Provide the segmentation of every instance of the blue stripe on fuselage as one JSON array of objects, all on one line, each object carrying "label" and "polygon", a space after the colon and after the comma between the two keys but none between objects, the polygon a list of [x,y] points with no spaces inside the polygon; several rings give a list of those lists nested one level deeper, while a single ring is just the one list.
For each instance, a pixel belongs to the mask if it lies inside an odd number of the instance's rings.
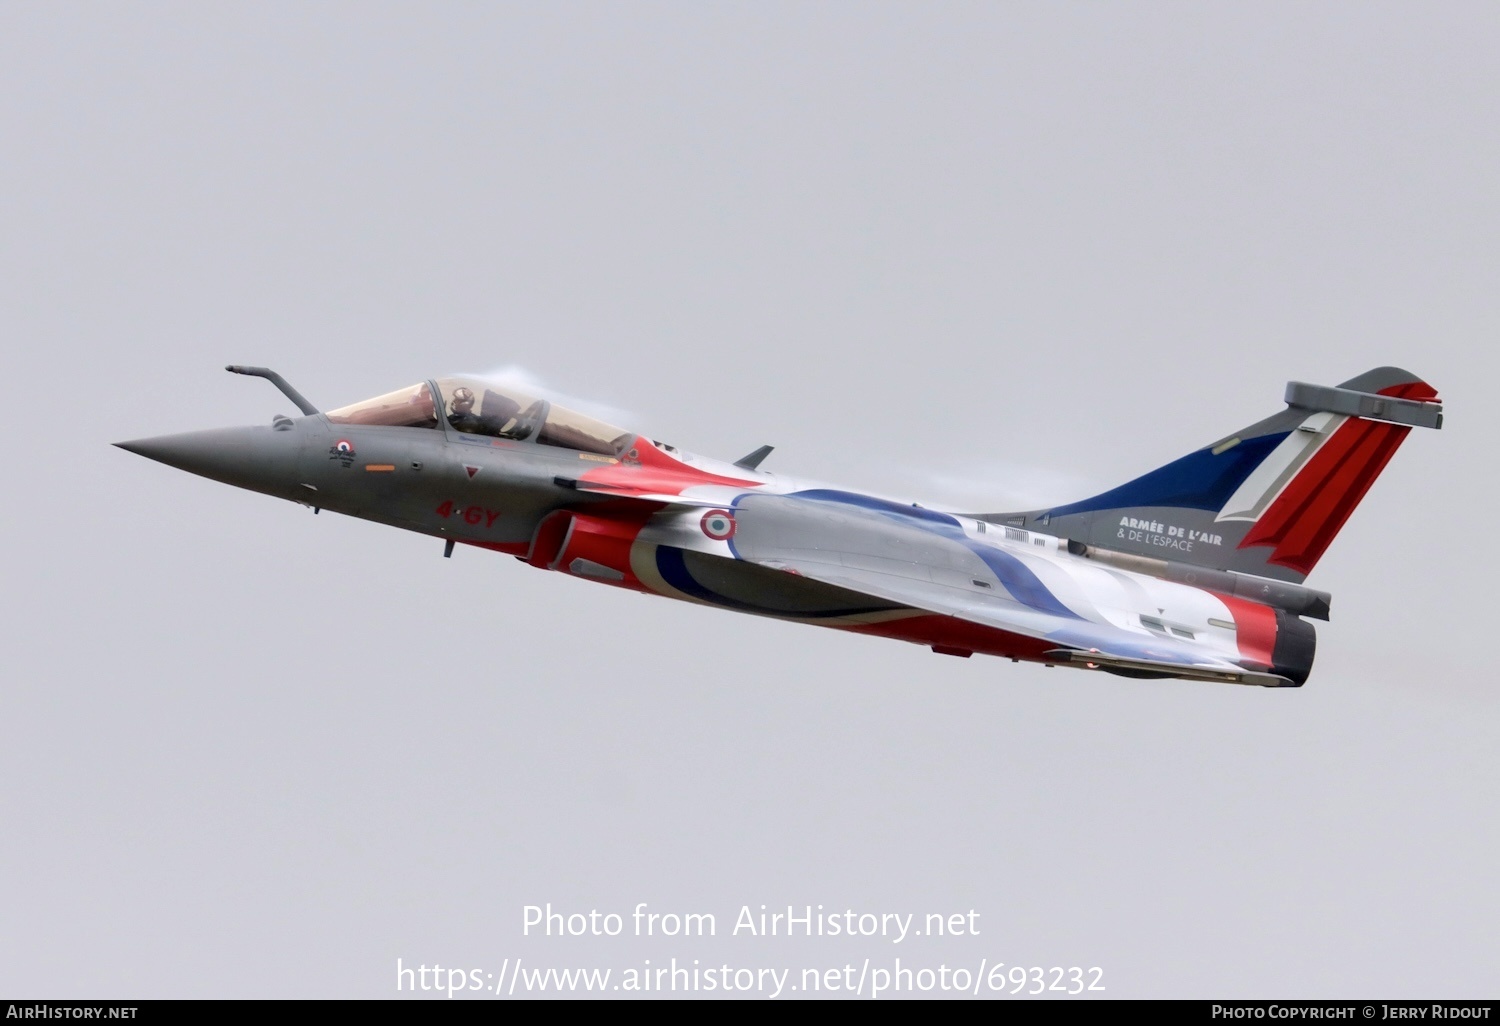
[{"label": "blue stripe on fuselage", "polygon": [[1019,558],[1001,549],[974,543],[965,536],[964,542],[996,575],[1002,584],[1017,600],[1034,609],[1044,612],[1075,619],[1084,618],[1063,604]]}]

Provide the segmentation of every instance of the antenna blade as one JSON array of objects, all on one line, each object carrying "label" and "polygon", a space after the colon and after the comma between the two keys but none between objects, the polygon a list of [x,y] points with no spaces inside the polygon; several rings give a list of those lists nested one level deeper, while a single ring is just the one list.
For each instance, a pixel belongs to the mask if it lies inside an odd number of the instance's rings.
[{"label": "antenna blade", "polygon": [[735,462],[733,465],[747,470],[756,470],[761,463],[775,448],[770,445],[763,445]]}]

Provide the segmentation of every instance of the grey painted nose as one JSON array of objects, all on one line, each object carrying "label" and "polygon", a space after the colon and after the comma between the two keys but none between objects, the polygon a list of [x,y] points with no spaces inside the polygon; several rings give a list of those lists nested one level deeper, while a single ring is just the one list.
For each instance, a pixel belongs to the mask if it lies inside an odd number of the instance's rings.
[{"label": "grey painted nose", "polygon": [[271,427],[236,427],[200,431],[115,443],[120,448],[185,471],[239,487],[277,495],[294,494],[302,438],[297,431],[274,431]]}]

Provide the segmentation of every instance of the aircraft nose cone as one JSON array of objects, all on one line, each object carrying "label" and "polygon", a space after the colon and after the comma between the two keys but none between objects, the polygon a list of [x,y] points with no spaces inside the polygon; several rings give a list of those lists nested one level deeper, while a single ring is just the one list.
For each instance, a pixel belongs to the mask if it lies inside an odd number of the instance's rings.
[{"label": "aircraft nose cone", "polygon": [[183,433],[114,443],[117,447],[178,469],[236,486],[274,494],[286,494],[293,488],[300,446],[299,432],[277,432],[268,427],[236,427]]},{"label": "aircraft nose cone", "polygon": [[184,457],[189,454],[181,447],[173,444],[176,439],[183,436],[161,436],[154,438],[142,439],[113,443],[116,447],[172,466],[183,467]]}]

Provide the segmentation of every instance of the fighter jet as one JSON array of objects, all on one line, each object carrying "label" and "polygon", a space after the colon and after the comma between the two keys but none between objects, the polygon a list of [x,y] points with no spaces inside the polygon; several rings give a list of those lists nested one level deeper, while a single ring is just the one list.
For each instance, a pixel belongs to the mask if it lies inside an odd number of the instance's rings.
[{"label": "fighter jet", "polygon": [[1302,583],[1413,426],[1441,428],[1443,410],[1433,387],[1401,368],[1380,367],[1332,387],[1290,382],[1283,410],[1099,495],[1050,508],[1000,513],[951,512],[762,471],[769,445],[731,463],[699,456],[501,383],[468,377],[442,377],[323,413],[267,368],[230,366],[229,371],[269,379],[303,414],[274,416],[269,425],[216,429],[117,443],[126,450],[213,480],[442,539],[446,557],[460,544],[514,556],[531,567],[628,590],[929,646],[934,653],[965,658],[977,653],[1140,678],[1175,678],[1277,687],[1301,687],[1314,664],[1315,632],[1308,619],[1328,619],[1331,597]]}]

